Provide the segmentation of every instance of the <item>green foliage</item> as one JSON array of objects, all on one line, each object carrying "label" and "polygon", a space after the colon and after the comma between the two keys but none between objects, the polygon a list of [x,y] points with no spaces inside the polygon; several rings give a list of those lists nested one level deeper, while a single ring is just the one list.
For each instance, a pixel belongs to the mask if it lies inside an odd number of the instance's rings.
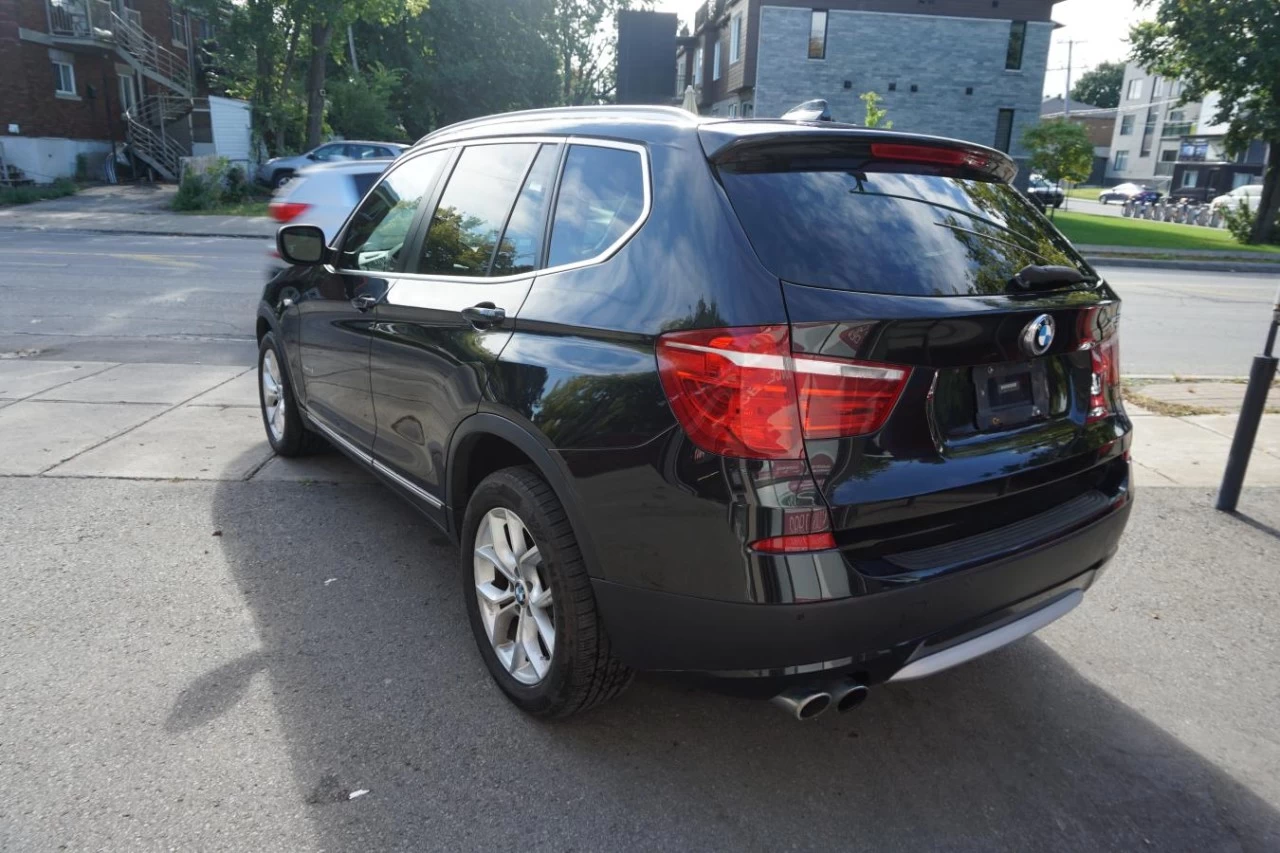
[{"label": "green foliage", "polygon": [[0,187],[0,206],[29,204],[38,201],[63,197],[75,194],[78,188],[74,182],[66,178],[58,178],[53,183],[45,185],[31,185],[12,187]]},{"label": "green foliage", "polygon": [[1030,162],[1032,169],[1041,173],[1048,180],[1055,183],[1063,180],[1081,182],[1087,179],[1091,173],[1093,160],[1093,147],[1083,126],[1062,119],[1042,122],[1026,131],[1022,138],[1022,143],[1031,154]]},{"label": "green foliage", "polygon": [[1280,216],[1280,5],[1276,0],[1139,0],[1139,5],[1155,9],[1155,19],[1137,24],[1130,33],[1133,59],[1156,74],[1183,80],[1182,102],[1202,99],[1209,92],[1219,93],[1219,108],[1214,116],[1201,119],[1228,125],[1225,143],[1230,154],[1241,153],[1255,138],[1269,142],[1271,154],[1265,179],[1261,211],[1249,239],[1255,244],[1265,241]]},{"label": "green foliage", "polygon": [[76,154],[75,159],[75,180],[83,182],[91,179],[87,156],[84,154]]},{"label": "green foliage", "polygon": [[1074,243],[1082,245],[1117,246],[1145,248],[1153,250],[1152,254],[1159,255],[1162,250],[1196,249],[1238,252],[1242,254],[1266,253],[1280,257],[1280,247],[1255,245],[1239,246],[1226,230],[1096,214],[1058,211],[1053,224]]},{"label": "green foliage", "polygon": [[1102,108],[1114,108],[1118,106],[1123,83],[1125,63],[1121,62],[1104,62],[1081,75],[1070,91],[1070,96],[1073,100]]},{"label": "green foliage", "polygon": [[229,164],[225,159],[219,158],[202,171],[189,168],[183,175],[177,192],[171,204],[172,209],[179,212],[208,212],[228,207],[241,206],[256,199],[263,192],[251,182],[242,166]]},{"label": "green foliage", "polygon": [[1239,243],[1247,244],[1252,233],[1257,216],[1254,212],[1250,211],[1245,201],[1239,201],[1236,206],[1225,205],[1222,212],[1225,228]]},{"label": "green foliage", "polygon": [[887,110],[877,106],[881,100],[880,96],[874,91],[868,91],[859,96],[865,105],[865,127],[872,128],[892,129],[893,124],[892,120],[886,121]]},{"label": "green foliage", "polygon": [[328,122],[333,132],[351,139],[369,139],[391,141],[399,141],[407,138],[404,129],[400,127],[392,106],[393,96],[400,86],[403,74],[399,70],[386,68],[380,64],[376,64],[350,79],[336,82],[328,87]]}]

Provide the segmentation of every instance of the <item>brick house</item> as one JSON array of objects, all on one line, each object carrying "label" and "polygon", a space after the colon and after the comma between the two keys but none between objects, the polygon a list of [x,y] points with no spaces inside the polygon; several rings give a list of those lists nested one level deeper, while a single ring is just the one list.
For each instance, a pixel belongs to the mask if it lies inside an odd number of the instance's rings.
[{"label": "brick house", "polygon": [[[218,151],[214,131],[218,114],[238,102],[207,98],[193,46],[213,35],[210,24],[166,0],[0,0],[0,156],[9,170],[19,170],[28,178],[42,183],[75,173],[77,155],[83,155],[94,175],[113,150],[163,178],[176,178],[182,157]],[[246,109],[244,146],[248,146]]]},{"label": "brick house", "polygon": [[696,14],[692,35],[677,40],[677,93],[693,84],[701,112],[723,116],[772,117],[810,98],[826,99],[835,120],[862,124],[865,108],[858,96],[870,90],[879,94],[895,130],[936,134],[974,141],[1022,156],[1021,133],[1038,122],[1055,0],[953,0],[904,3],[899,0],[832,0],[815,9],[807,0],[709,0]]}]

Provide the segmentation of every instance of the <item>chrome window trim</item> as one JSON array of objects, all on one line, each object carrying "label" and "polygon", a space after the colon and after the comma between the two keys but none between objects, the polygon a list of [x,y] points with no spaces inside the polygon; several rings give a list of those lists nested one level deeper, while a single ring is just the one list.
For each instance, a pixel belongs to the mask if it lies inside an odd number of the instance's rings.
[{"label": "chrome window trim", "polygon": [[[454,276],[401,272],[388,272],[383,275],[399,282],[443,282],[481,284],[514,282],[604,263],[621,250],[647,222],[652,209],[652,190],[651,167],[647,148],[640,144],[593,137],[514,136],[510,137],[491,137],[480,140],[447,142],[421,150],[422,155],[441,150],[493,144],[532,143],[574,145],[617,149],[635,152],[639,155],[642,175],[643,207],[635,222],[602,252],[588,259],[506,276]],[[369,271],[352,270],[339,268],[338,273],[352,275],[368,275]],[[552,224],[550,234],[554,234],[555,209],[549,212]],[[564,176],[562,171],[556,175],[556,190]]]},{"label": "chrome window trim", "polygon": [[436,508],[443,508],[443,501],[416,485],[376,459],[370,454],[362,451],[313,413],[308,412],[308,420],[331,440],[340,445],[351,454],[381,474],[387,477]]}]

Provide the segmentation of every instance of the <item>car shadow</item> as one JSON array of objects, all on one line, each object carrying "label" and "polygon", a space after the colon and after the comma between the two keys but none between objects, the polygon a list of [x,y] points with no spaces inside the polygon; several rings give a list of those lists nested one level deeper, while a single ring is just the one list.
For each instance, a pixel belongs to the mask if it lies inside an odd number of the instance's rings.
[{"label": "car shadow", "polygon": [[165,728],[175,732],[199,726],[231,707],[250,678],[268,676],[292,762],[298,805],[311,819],[319,848],[329,850],[523,849],[766,850],[1263,850],[1280,848],[1280,813],[1214,764],[1090,681],[1045,643],[1034,638],[927,681],[876,688],[862,708],[798,724],[764,702],[729,698],[657,676],[642,676],[616,701],[572,720],[552,723],[527,718],[507,703],[488,677],[467,627],[456,550],[428,523],[381,485],[225,481],[217,487],[211,521],[261,637],[260,651],[235,661],[220,662],[180,693]]}]

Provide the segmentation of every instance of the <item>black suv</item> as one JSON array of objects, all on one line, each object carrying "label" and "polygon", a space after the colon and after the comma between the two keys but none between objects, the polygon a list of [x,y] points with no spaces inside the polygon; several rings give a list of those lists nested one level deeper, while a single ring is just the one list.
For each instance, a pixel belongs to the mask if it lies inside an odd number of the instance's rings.
[{"label": "black suv", "polygon": [[368,193],[330,246],[314,226],[282,226],[277,249],[293,265],[268,282],[257,317],[262,410],[270,443],[280,455],[302,454],[324,438],[378,475],[459,543],[465,599],[481,654],[500,687],[521,708],[540,715],[568,715],[618,694],[636,669],[699,673],[741,692],[773,697],[798,718],[858,704],[875,683],[915,678],[952,666],[1036,630],[1076,605],[1115,551],[1130,509],[1130,423],[1119,400],[1118,297],[1010,183],[1015,169],[1006,155],[967,143],[818,122],[705,119],[671,108],[594,107],[518,113],[464,122],[430,134],[397,161]]}]

